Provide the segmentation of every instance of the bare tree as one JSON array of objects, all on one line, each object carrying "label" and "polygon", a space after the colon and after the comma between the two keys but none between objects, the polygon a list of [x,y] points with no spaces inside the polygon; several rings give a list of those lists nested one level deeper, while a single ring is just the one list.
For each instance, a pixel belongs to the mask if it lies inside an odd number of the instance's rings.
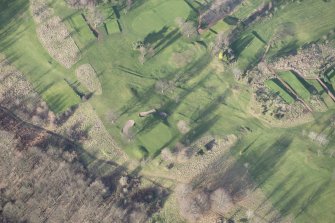
[{"label": "bare tree", "polygon": [[91,25],[95,27],[93,28],[96,28],[101,25],[104,21],[104,18],[100,11],[93,5],[89,5],[87,13],[87,19]]},{"label": "bare tree", "polygon": [[158,80],[155,84],[155,88],[156,92],[163,95],[171,92],[175,89],[175,83],[173,81],[163,80]]},{"label": "bare tree", "polygon": [[224,188],[220,187],[211,193],[210,197],[211,199],[211,203],[212,209],[213,209],[222,214],[225,214],[230,211],[230,209],[234,206],[233,201],[231,197],[227,191]]},{"label": "bare tree", "polygon": [[179,28],[182,35],[187,39],[193,41],[197,39],[199,35],[199,34],[195,25],[194,22],[190,21],[186,21],[182,18],[178,17],[175,21]]},{"label": "bare tree", "polygon": [[206,212],[210,210],[210,200],[209,193],[206,192],[202,190],[193,191],[190,185],[181,185],[176,189],[178,196],[178,201],[181,215],[188,220],[192,222],[194,222],[200,219]]}]

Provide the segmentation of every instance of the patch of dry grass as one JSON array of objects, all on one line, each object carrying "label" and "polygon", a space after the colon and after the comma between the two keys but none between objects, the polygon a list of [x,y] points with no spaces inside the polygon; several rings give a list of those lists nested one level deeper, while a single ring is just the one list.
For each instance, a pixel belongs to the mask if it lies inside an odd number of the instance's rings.
[{"label": "patch of dry grass", "polygon": [[65,25],[58,16],[55,16],[38,26],[37,30],[37,34],[39,39],[43,46],[49,53],[52,57],[65,67],[69,69],[74,64],[79,60],[79,50],[77,46],[71,36]]},{"label": "patch of dry grass", "polygon": [[38,24],[43,23],[41,22],[45,21],[53,16],[53,9],[48,6],[48,2],[45,0],[31,0],[30,2],[30,6],[33,17],[35,22]]},{"label": "patch of dry grass", "polygon": [[178,121],[177,125],[178,129],[182,134],[186,134],[190,129],[190,128],[187,122],[183,120],[179,120],[181,121]]},{"label": "patch of dry grass", "polygon": [[[249,222],[258,222],[263,223],[276,221],[277,222],[291,222],[288,218],[283,218],[260,189],[256,187],[248,172],[249,164],[243,164],[237,161],[235,157],[230,154],[230,150],[237,140],[237,136],[231,135],[224,137],[215,137],[216,143],[210,151],[206,151],[204,155],[192,156],[189,160],[179,163],[177,162],[173,168],[169,170],[159,170],[153,167],[150,170],[150,174],[155,174],[155,176],[173,180],[176,185],[188,185],[190,190],[187,194],[188,200],[181,200],[182,196],[178,190],[178,186],[174,190],[174,192],[166,203],[162,211],[162,215],[169,221],[176,217],[180,218],[191,215],[196,218],[196,222],[223,222],[223,220],[232,219],[236,221],[243,219]],[[198,197],[204,192],[209,194],[210,209],[200,212],[199,216],[197,215],[193,216],[192,211],[196,211],[197,209],[188,210],[188,204],[180,207],[180,203],[186,202],[192,206],[194,202],[197,203]],[[213,138],[213,136],[204,136],[195,143],[192,147],[197,148],[203,148],[205,144]],[[183,222],[179,218],[176,222]],[[176,209],[176,203],[178,204]]]},{"label": "patch of dry grass", "polygon": [[51,56],[62,65],[68,69],[79,60],[80,52],[76,44],[72,38],[66,26],[62,21],[60,17],[54,16],[53,11],[48,5],[48,0],[32,0],[30,3],[30,8],[34,19],[37,24],[37,35],[41,43]]},{"label": "patch of dry grass", "polygon": [[45,128],[53,128],[55,121],[55,116],[53,112],[49,110],[48,106],[37,93],[33,88],[29,81],[25,79],[25,76],[14,67],[9,62],[4,56],[0,54],[0,99],[1,105],[12,111],[23,120],[30,122],[36,125],[42,126]]},{"label": "patch of dry grass", "polygon": [[100,95],[102,94],[102,88],[99,80],[95,71],[91,65],[89,64],[83,64],[76,69],[76,76],[80,83],[86,87],[90,92],[94,92],[95,94]]},{"label": "patch of dry grass", "polygon": [[192,50],[187,50],[183,52],[175,52],[171,55],[170,62],[176,66],[177,67],[182,67],[186,65],[191,62],[194,58],[195,52]]},{"label": "patch of dry grass", "polygon": [[82,145],[85,150],[96,155],[97,158],[104,159],[116,160],[120,163],[123,163],[127,158],[124,152],[120,150],[111,136],[110,136],[102,122],[96,113],[91,105],[87,102],[80,104],[76,110],[65,123],[56,130],[59,133],[63,135],[66,134],[67,130],[76,124],[80,123],[80,127],[82,131],[88,131],[88,139],[83,141],[82,140]]}]

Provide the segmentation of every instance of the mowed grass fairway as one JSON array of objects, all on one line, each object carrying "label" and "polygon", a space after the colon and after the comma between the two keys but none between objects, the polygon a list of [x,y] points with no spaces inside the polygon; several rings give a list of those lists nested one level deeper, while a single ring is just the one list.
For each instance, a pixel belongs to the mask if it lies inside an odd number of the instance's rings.
[{"label": "mowed grass fairway", "polygon": [[[314,122],[292,128],[276,128],[256,118],[249,113],[249,107],[252,91],[251,87],[241,82],[236,82],[229,67],[217,68],[218,59],[210,54],[210,43],[216,36],[209,32],[200,38],[202,43],[186,41],[180,33],[175,22],[176,17],[188,18],[195,13],[183,0],[148,0],[126,13],[121,12],[119,21],[121,32],[111,9],[104,11],[111,19],[106,22],[107,34],[103,26],[98,28],[101,33],[99,40],[95,38],[79,12],[68,8],[63,1],[54,1],[51,5],[57,15],[63,19],[81,52],[81,60],[70,69],[66,69],[53,60],[39,42],[35,32],[36,27],[29,11],[28,0],[0,1],[0,49],[16,67],[22,71],[54,111],[61,112],[75,104],[80,103],[80,99],[64,79],[76,82],[75,69],[82,64],[91,64],[96,72],[102,87],[102,95],[94,95],[89,101],[118,145],[132,158],[139,160],[149,160],[159,155],[161,150],[166,147],[171,149],[179,142],[188,146],[205,136],[220,138],[230,134],[238,135],[238,142],[231,151],[242,164],[249,163],[249,171],[258,187],[264,191],[276,210],[298,222],[331,222],[335,219],[334,202],[335,193],[334,180],[334,158],[329,157],[329,151],[334,148],[334,140],[323,147],[310,140],[302,130],[313,131],[319,134],[332,134],[333,129],[329,127],[329,118],[335,113],[334,104],[316,81],[309,81],[322,96],[330,109],[327,113],[316,113]],[[269,58],[288,46],[293,48],[317,40],[331,29],[335,28],[335,1],[304,0],[299,4],[295,2],[278,9],[271,19],[261,20],[245,30],[232,46],[233,50],[238,53],[237,66],[242,70],[252,65],[262,57],[268,42],[279,27],[293,27],[294,34],[287,36],[275,47],[271,47],[265,58]],[[279,74],[304,100],[311,96],[307,88],[289,71]],[[139,61],[139,51],[133,49],[136,41],[143,41],[154,49],[153,57],[148,58],[142,65]],[[255,7],[267,1],[251,0],[238,8],[233,16],[244,19],[254,11]],[[293,103],[295,99],[276,81],[270,80],[265,84],[280,95],[288,103]],[[134,137],[129,140],[124,137],[121,131],[128,120],[134,120],[136,124],[133,128]],[[174,88],[163,93],[155,88],[158,81],[173,82]],[[165,118],[157,114],[139,118],[139,112],[155,109],[166,114]],[[228,25],[221,20],[214,28],[216,32],[233,29],[235,25]],[[187,123],[188,131],[182,134],[177,124],[181,121]],[[186,53],[187,61],[178,65],[180,58],[175,55]],[[251,130],[246,133],[240,129],[246,128]],[[114,122],[110,120],[110,116],[117,117]]]},{"label": "mowed grass fairway", "polygon": [[280,95],[284,101],[285,101],[289,104],[293,103],[294,101],[293,95],[291,95],[283,84],[277,79],[270,79],[265,82],[266,86],[272,90],[276,93]]},{"label": "mowed grass fairway", "polygon": [[280,77],[294,89],[299,96],[303,99],[309,99],[310,95],[309,91],[305,88],[305,87],[299,80],[292,72],[281,72],[280,74],[279,72]]},{"label": "mowed grass fairway", "polygon": [[[334,179],[334,169],[335,167],[334,158],[330,157],[328,152],[333,148],[333,144],[326,147],[322,147],[302,135],[302,131],[307,129],[321,133],[329,131],[327,120],[318,116],[319,122],[303,126],[290,130],[284,130],[276,128],[272,129],[266,129],[267,133],[262,132],[254,132],[238,144],[234,149],[236,153],[241,152],[241,162],[245,163],[249,163],[251,173],[258,184],[266,193],[273,204],[284,215],[289,216],[296,222],[331,222],[334,217],[334,200],[331,198],[335,196]],[[326,115],[330,115],[335,111],[333,110]]]},{"label": "mowed grass fairway", "polygon": [[133,15],[137,19],[132,19],[131,24],[131,28],[135,34],[145,37],[147,35],[151,32],[158,31],[165,26],[175,26],[175,18],[181,17],[186,19],[190,13],[190,9],[188,5],[184,1],[176,0],[171,0],[167,1],[147,1],[144,7],[153,9],[151,10],[139,10]]}]

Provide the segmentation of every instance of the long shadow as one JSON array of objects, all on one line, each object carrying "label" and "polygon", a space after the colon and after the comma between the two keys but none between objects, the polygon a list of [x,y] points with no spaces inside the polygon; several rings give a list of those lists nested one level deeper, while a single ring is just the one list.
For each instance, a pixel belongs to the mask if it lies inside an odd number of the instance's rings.
[{"label": "long shadow", "polygon": [[271,57],[271,59],[273,59],[285,56],[292,55],[296,54],[299,46],[299,44],[297,40],[293,40],[295,41],[292,41],[275,52]]},{"label": "long shadow", "polygon": [[[293,185],[289,187],[286,191],[277,201],[273,203],[274,207],[279,207],[279,212],[280,210],[281,215],[286,216],[290,210],[298,204],[299,200],[305,193],[305,189],[303,188],[299,190],[297,191],[299,192],[294,192],[297,187],[299,187],[299,183],[301,179],[302,181],[302,177],[299,177]],[[273,210],[269,210],[267,214],[268,214]]]},{"label": "long shadow", "polygon": [[[50,147],[58,149],[56,153],[65,162],[71,162],[76,168],[77,173],[84,176],[85,180],[92,182],[96,179],[100,179],[104,185],[108,190],[103,196],[108,205],[111,202],[121,200],[114,196],[115,192],[118,187],[121,176],[127,175],[127,168],[112,161],[107,161],[99,159],[94,155],[90,154],[83,149],[81,145],[63,136],[35,125],[26,122],[17,117],[14,113],[0,105],[0,128],[5,131],[13,133],[17,140],[17,149],[25,149],[29,147],[36,147],[46,153]],[[134,189],[128,197],[129,198],[137,203],[144,204],[146,205],[146,213],[149,217],[161,208],[169,195],[169,190],[167,190],[161,185],[155,184],[148,187],[137,189],[136,183],[141,181],[134,181],[135,185]],[[79,156],[79,157],[72,161],[68,161],[61,156],[64,151],[76,152]],[[131,213],[135,206],[131,203],[126,206],[122,206],[124,212]],[[146,198],[147,195],[154,196],[152,197]],[[136,174],[135,178],[140,179]],[[121,222],[128,222],[127,220]]]},{"label": "long shadow", "polygon": [[[282,189],[288,181],[292,179],[294,176],[293,172],[292,172],[286,176],[282,181],[281,179],[281,182],[277,184],[275,188],[273,189],[272,190],[269,194],[267,194],[266,198],[256,209],[256,211],[260,209],[265,205],[266,205],[266,201],[267,202],[275,195],[279,192],[283,190]],[[268,213],[270,213],[269,211]]]},{"label": "long shadow", "polygon": [[[199,114],[195,114],[195,117],[192,117],[193,115],[191,117],[192,120],[197,123],[198,122],[204,119],[215,112],[219,107],[220,105],[225,103],[225,98],[226,100],[225,94],[224,92],[224,94],[219,96],[202,109],[197,113]],[[227,92],[226,90],[225,92]]]},{"label": "long shadow", "polygon": [[[295,215],[295,219],[296,218],[298,217],[309,209],[311,205],[319,200],[322,193],[324,192],[331,182],[329,181],[327,181],[319,185],[317,189],[313,192],[310,195],[304,202],[301,207],[299,212]],[[314,220],[317,221],[317,219]]]},{"label": "long shadow", "polygon": [[272,79],[272,81],[284,91],[294,99],[296,99],[296,96],[295,95],[290,92],[292,91],[290,91],[276,78]]},{"label": "long shadow", "polygon": [[157,32],[154,32],[156,31],[150,33],[145,37],[143,42],[144,42],[145,46],[147,44],[153,44],[162,39],[163,39],[165,34],[168,30],[168,26],[164,26],[162,29]]},{"label": "long shadow", "polygon": [[[206,76],[200,80],[188,89],[184,91],[179,95],[179,99],[177,102],[174,100],[169,100],[160,107],[159,110],[168,114],[172,114],[176,109],[183,101],[184,99],[196,89],[200,87],[203,82],[209,77],[207,76]],[[184,75],[181,80],[178,76],[175,82],[177,83],[185,83],[194,75],[201,73],[204,68],[207,67],[209,61],[207,59],[201,58],[195,67],[191,67],[194,65],[192,63],[189,68],[189,69],[193,70],[194,68],[194,72],[188,72],[188,73],[193,75]],[[162,119],[161,117],[157,116],[152,116],[154,117],[147,118],[139,131],[137,131],[137,134],[142,134],[151,130],[153,127],[162,122],[168,126],[170,126],[168,119]],[[149,98],[145,97],[142,96],[138,98],[144,98],[148,99]],[[173,79],[173,76],[169,77]]]},{"label": "long shadow", "polygon": [[131,11],[143,5],[146,1],[147,0],[134,0],[136,1],[132,1],[132,3],[130,7],[130,9],[128,6],[126,2],[127,1],[120,1],[124,4],[119,5],[119,11],[120,11],[124,10],[128,8],[128,11]]},{"label": "long shadow", "polygon": [[199,14],[199,13],[198,9],[191,4],[188,0],[184,0],[184,1],[190,8],[191,9],[196,13]]},{"label": "long shadow", "polygon": [[[169,38],[168,42],[167,40],[166,42],[163,46],[162,44],[158,51],[155,52],[154,56],[158,55],[160,53],[165,49],[171,45],[176,41],[182,36],[181,33],[177,32],[179,33],[177,33]],[[157,49],[157,48],[158,47],[154,48]]]},{"label": "long shadow", "polygon": [[285,136],[281,136],[280,138],[275,141],[272,145],[268,146],[266,150],[262,152],[262,153],[258,158],[257,156],[257,161],[254,163],[250,169],[251,174],[258,183],[257,187],[261,187],[266,181],[267,179],[273,175],[276,171],[276,166],[280,161],[282,157],[286,154],[287,150],[292,142],[293,139],[289,137]]},{"label": "long shadow", "polygon": [[[173,72],[166,76],[166,80],[170,81],[170,80],[174,81],[177,85],[184,84],[193,77],[198,74],[206,68],[210,61],[209,55],[204,55],[204,56],[195,61],[187,66],[186,68],[182,69],[178,72]],[[138,109],[138,106],[142,105],[149,101],[151,97],[157,95],[155,89],[154,85],[145,90],[139,97],[131,99],[120,111],[120,116],[132,111]],[[161,110],[169,112],[175,108],[174,104],[177,103],[171,100],[161,107]],[[180,96],[184,99],[191,91],[194,88],[192,87]]]},{"label": "long shadow", "polygon": [[[177,102],[174,100],[169,100],[159,108],[159,110],[168,114],[172,114],[176,109],[183,101],[184,99],[196,89],[200,87],[202,83],[207,77],[207,76],[203,78],[197,83],[195,84],[188,90],[181,92],[183,93],[179,95],[179,99]],[[162,122],[168,126],[170,126],[168,119],[162,119],[158,114],[154,116],[146,119],[143,125],[139,131],[137,131],[137,134],[142,134],[149,131],[153,128],[158,124]]]},{"label": "long shadow", "polygon": [[258,140],[260,136],[259,136],[256,138],[244,148],[241,152],[241,154],[242,154],[248,151]]},{"label": "long shadow", "polygon": [[155,51],[157,49],[158,49],[170,39],[178,33],[178,29],[177,28],[171,31],[163,38],[154,46]]},{"label": "long shadow", "polygon": [[294,71],[292,70],[289,71],[294,74],[296,78],[300,81],[309,92],[311,94],[316,94],[318,92],[316,88],[314,87],[315,86],[309,83],[303,78]]},{"label": "long shadow", "polygon": [[209,131],[213,126],[220,118],[220,116],[219,115],[215,115],[215,116],[209,119],[203,121],[194,128],[191,129],[181,140],[183,144],[188,145],[192,144],[194,142]]},{"label": "long shadow", "polygon": [[231,44],[231,48],[232,48],[236,57],[238,58],[245,48],[252,42],[255,37],[252,35],[248,35],[244,37],[243,37],[240,39],[238,39]]},{"label": "long shadow", "polygon": [[218,157],[210,164],[199,174],[192,180],[192,184],[193,188],[205,188],[208,192],[212,192],[219,188],[223,188],[229,195],[234,202],[236,202],[240,200],[247,195],[248,191],[255,187],[252,181],[248,176],[248,170],[238,161],[231,163],[227,162],[230,158],[231,155],[228,152]]},{"label": "long shadow", "polygon": [[266,42],[256,31],[252,31],[252,33],[256,38],[262,42],[262,43],[267,44],[267,40]]},{"label": "long shadow", "polygon": [[205,54],[191,64],[190,64],[179,72],[175,74],[175,76],[174,81],[175,81],[177,85],[182,85],[186,83],[196,75],[200,73],[206,69],[211,60],[211,57],[207,54]]},{"label": "long shadow", "polygon": [[157,78],[155,77],[149,77],[142,74],[134,70],[121,65],[120,65],[116,68],[128,74],[134,75],[134,76],[142,78],[149,79],[157,80]]}]

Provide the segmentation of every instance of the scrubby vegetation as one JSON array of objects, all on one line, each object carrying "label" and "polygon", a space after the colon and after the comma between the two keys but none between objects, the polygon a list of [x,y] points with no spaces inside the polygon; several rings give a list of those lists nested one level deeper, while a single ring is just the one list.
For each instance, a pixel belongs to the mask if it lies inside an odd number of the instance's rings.
[{"label": "scrubby vegetation", "polygon": [[71,37],[69,32],[59,17],[53,15],[53,10],[48,7],[48,2],[44,1],[36,0],[31,2],[31,10],[35,21],[39,24],[36,31],[39,38],[45,49],[47,49],[50,55],[54,58],[60,63],[67,68],[69,68],[76,63],[79,58],[79,50],[75,43]]},{"label": "scrubby vegetation", "polygon": [[92,67],[92,66],[88,64],[86,64],[79,66],[76,70],[76,76],[79,81],[91,92],[93,92],[98,95],[102,94],[102,91],[100,82],[95,71]]},{"label": "scrubby vegetation", "polygon": [[102,1],[90,0],[2,0],[0,4],[0,138],[0,180],[0,197],[0,220],[6,222],[251,222],[331,222],[334,218],[334,179],[335,39],[335,1],[251,0],[184,0],[106,0]]}]

